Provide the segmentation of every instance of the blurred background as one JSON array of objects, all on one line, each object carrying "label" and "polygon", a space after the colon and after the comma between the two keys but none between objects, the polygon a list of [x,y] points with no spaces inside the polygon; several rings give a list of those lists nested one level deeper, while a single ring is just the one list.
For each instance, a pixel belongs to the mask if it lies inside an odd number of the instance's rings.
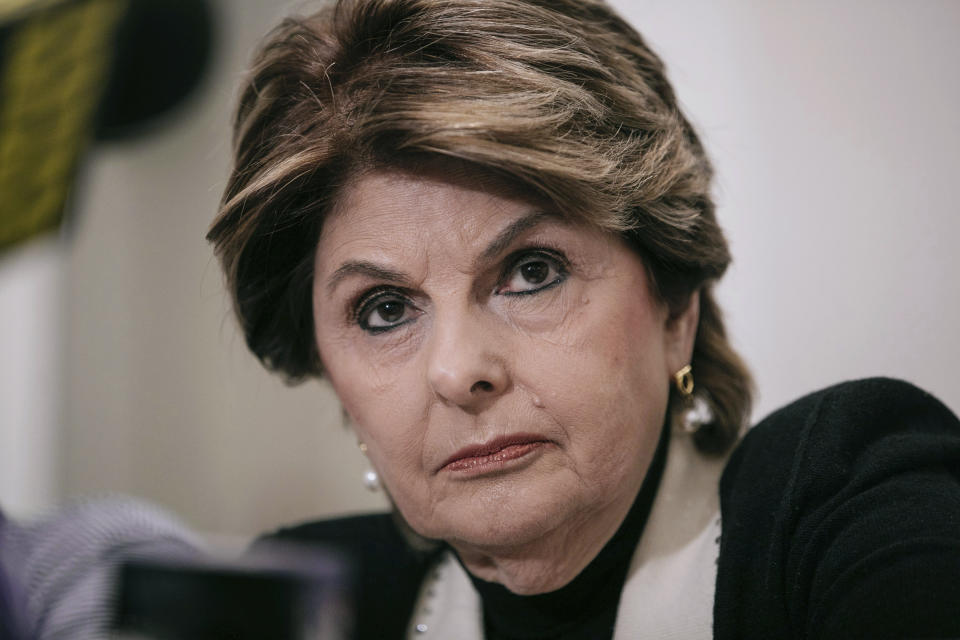
[{"label": "blurred background", "polygon": [[[315,381],[292,389],[263,371],[244,348],[205,237],[229,169],[229,121],[236,90],[256,43],[281,15],[314,5],[263,0],[158,1],[141,3],[140,30],[131,27],[128,3],[115,0],[75,2],[0,0],[0,223],[8,232],[0,237],[0,505],[15,515],[31,515],[74,497],[118,491],[160,503],[200,530],[244,536],[317,516],[384,508],[383,496],[363,489],[364,461],[328,387]],[[956,362],[960,361],[960,213],[955,192],[960,161],[960,4],[952,0],[814,0],[802,3],[770,3],[763,0],[620,0],[613,2],[664,58],[676,89],[716,163],[719,212],[736,260],[719,289],[732,337],[757,376],[756,418],[806,392],[845,379],[875,375],[898,376],[924,387],[960,412]],[[83,4],[84,38],[62,39],[53,18],[44,23],[49,35],[22,36],[27,19],[38,3],[50,11]],[[49,82],[43,101],[67,103],[72,118],[57,127],[23,118],[32,82]],[[63,59],[45,76],[22,62],[45,46]],[[84,128],[96,100],[117,105],[95,137]],[[116,82],[96,83],[97,76],[123,77],[140,101],[115,101]],[[183,99],[149,95],[159,85]],[[80,66],[71,56],[99,62]]]}]

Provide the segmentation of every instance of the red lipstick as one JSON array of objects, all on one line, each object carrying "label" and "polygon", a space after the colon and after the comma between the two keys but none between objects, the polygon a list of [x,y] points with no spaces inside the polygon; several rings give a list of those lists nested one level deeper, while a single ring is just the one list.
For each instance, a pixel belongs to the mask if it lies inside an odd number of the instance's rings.
[{"label": "red lipstick", "polygon": [[539,450],[550,442],[540,436],[529,434],[515,434],[494,439],[487,443],[468,446],[461,449],[448,458],[438,470],[462,473],[467,475],[480,474],[501,469],[510,462],[527,456],[532,453]]}]

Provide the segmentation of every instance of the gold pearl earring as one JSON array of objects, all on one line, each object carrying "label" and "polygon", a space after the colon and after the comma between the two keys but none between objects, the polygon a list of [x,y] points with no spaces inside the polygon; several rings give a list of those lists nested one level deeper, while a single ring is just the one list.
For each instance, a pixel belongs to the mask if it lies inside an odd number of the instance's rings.
[{"label": "gold pearl earring", "polygon": [[[369,491],[374,492],[378,491],[381,487],[378,474],[374,469],[370,468],[363,473],[363,484]],[[367,445],[363,442],[359,442],[358,447],[363,454],[366,455],[368,450]]]}]

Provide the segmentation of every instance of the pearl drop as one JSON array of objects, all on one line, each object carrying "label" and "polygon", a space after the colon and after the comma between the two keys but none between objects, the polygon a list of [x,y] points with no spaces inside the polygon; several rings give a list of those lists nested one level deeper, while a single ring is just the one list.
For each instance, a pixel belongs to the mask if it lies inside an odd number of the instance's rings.
[{"label": "pearl drop", "polygon": [[380,488],[379,479],[377,472],[371,469],[365,472],[363,478],[363,483],[366,488],[371,491],[376,491]]}]

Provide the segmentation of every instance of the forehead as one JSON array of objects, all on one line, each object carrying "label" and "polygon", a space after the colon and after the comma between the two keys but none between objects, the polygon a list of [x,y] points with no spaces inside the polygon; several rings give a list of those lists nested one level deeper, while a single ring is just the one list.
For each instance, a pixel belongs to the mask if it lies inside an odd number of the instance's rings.
[{"label": "forehead", "polygon": [[453,164],[450,170],[433,169],[422,172],[388,169],[370,170],[356,176],[345,185],[323,224],[318,258],[322,260],[326,253],[342,255],[360,247],[402,249],[402,244],[417,240],[416,244],[439,248],[444,244],[476,244],[480,238],[495,233],[504,225],[517,218],[551,210],[543,202],[502,179],[482,171],[472,171],[464,165]]}]

